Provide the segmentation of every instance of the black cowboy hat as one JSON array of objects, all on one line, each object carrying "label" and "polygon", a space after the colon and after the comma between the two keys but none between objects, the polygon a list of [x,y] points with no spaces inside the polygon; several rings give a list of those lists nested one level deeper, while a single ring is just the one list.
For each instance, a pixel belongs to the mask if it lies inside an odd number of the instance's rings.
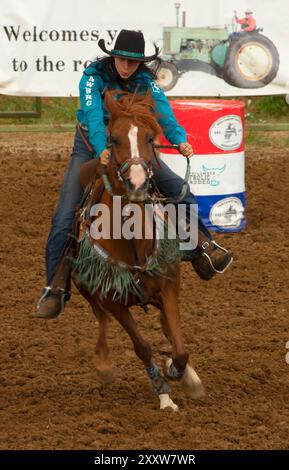
[{"label": "black cowboy hat", "polygon": [[150,56],[145,56],[144,53],[145,47],[145,43],[143,33],[139,31],[127,30],[122,29],[120,32],[116,40],[115,44],[114,49],[110,51],[105,47],[105,43],[103,39],[99,39],[98,45],[102,51],[109,55],[113,57],[118,57],[146,62],[155,60],[158,56],[160,51],[158,47],[154,44],[155,50],[155,54]]}]

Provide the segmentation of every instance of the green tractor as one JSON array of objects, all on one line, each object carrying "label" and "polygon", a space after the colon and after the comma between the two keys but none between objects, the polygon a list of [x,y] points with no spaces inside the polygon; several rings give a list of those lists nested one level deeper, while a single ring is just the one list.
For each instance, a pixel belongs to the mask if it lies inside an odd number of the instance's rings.
[{"label": "green tractor", "polygon": [[191,27],[177,27],[165,27],[163,33],[163,51],[162,60],[157,79],[158,83],[164,91],[171,90],[184,73],[194,70],[201,71],[216,75],[229,84],[241,88],[260,88],[271,82],[277,74],[279,66],[279,54],[273,42],[262,34],[260,29],[250,32],[239,34],[234,30],[231,35],[228,26],[195,28]]}]

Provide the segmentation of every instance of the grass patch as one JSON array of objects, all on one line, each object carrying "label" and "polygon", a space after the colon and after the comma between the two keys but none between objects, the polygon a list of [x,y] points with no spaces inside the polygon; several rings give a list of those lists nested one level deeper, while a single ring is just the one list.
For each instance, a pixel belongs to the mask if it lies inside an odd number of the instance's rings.
[{"label": "grass patch", "polygon": [[253,131],[247,131],[245,135],[245,140],[246,146],[249,145],[261,147],[269,147],[288,148],[289,144],[289,140],[288,131],[257,131],[251,130]]},{"label": "grass patch", "polygon": [[268,133],[260,132],[249,132],[251,131],[247,132],[245,137],[245,141],[247,145],[265,146],[269,146],[270,144],[270,138],[268,137]]},{"label": "grass patch", "polygon": [[266,123],[274,122],[289,122],[289,105],[286,103],[284,95],[274,95],[276,96],[252,97],[246,98],[244,102],[245,106],[245,116],[247,122]]},{"label": "grass patch", "polygon": [[[0,118],[0,125],[11,124],[41,124],[45,125],[54,124],[73,124],[76,120],[76,112],[79,106],[79,99],[74,97],[62,98],[43,97],[41,100],[41,118]],[[13,97],[0,95],[0,111],[35,111],[35,98],[31,97]]]},{"label": "grass patch", "polygon": [[279,118],[285,116],[289,118],[289,107],[284,98],[284,96],[265,96],[260,99],[255,101],[254,105],[255,113],[263,116],[265,115],[271,117],[275,117]]}]

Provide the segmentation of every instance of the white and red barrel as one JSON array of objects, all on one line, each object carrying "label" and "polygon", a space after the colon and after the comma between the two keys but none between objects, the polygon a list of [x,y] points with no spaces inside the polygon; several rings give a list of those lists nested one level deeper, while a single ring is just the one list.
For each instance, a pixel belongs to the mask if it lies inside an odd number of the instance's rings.
[{"label": "white and red barrel", "polygon": [[[171,100],[170,104],[178,121],[185,129],[187,133],[187,139],[194,149],[194,155],[190,160],[190,188],[195,197],[200,215],[207,227],[216,231],[230,231],[234,232],[242,230],[245,226],[245,208],[246,204],[245,195],[245,167],[244,144],[244,103],[236,100],[206,99],[198,100]],[[176,174],[184,177],[186,169],[186,159],[179,154],[175,150],[165,149],[162,154],[162,158]],[[163,135],[160,144],[168,144]]]}]

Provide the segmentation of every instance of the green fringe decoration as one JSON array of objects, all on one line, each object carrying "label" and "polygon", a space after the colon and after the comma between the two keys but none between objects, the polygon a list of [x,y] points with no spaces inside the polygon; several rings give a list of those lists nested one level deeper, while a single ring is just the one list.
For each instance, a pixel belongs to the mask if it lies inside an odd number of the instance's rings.
[{"label": "green fringe decoration", "polygon": [[[101,298],[106,298],[109,293],[113,293],[112,300],[116,302],[124,302],[127,304],[129,294],[133,294],[143,302],[146,300],[146,294],[140,286],[136,277],[138,270],[130,268],[123,263],[112,260],[107,256],[101,254],[95,249],[93,244],[88,239],[86,234],[79,243],[79,251],[77,259],[71,258],[70,259],[77,277],[77,281],[86,287],[92,296],[97,290]],[[151,254],[147,259],[147,267],[145,273],[151,276],[161,276],[167,278],[169,277],[167,271],[169,265],[180,261],[179,244],[178,240],[169,238],[169,233],[165,225],[165,238],[159,240],[159,250],[154,258]]]},{"label": "green fringe decoration", "polygon": [[79,253],[77,259],[71,259],[74,269],[77,275],[77,281],[84,285],[92,296],[97,290],[102,298],[106,298],[109,292],[113,292],[112,300],[118,302],[123,300],[127,303],[129,293],[135,294],[139,298],[143,299],[143,292],[136,280],[133,273],[120,264],[112,262],[99,254],[85,236],[80,243]]}]

